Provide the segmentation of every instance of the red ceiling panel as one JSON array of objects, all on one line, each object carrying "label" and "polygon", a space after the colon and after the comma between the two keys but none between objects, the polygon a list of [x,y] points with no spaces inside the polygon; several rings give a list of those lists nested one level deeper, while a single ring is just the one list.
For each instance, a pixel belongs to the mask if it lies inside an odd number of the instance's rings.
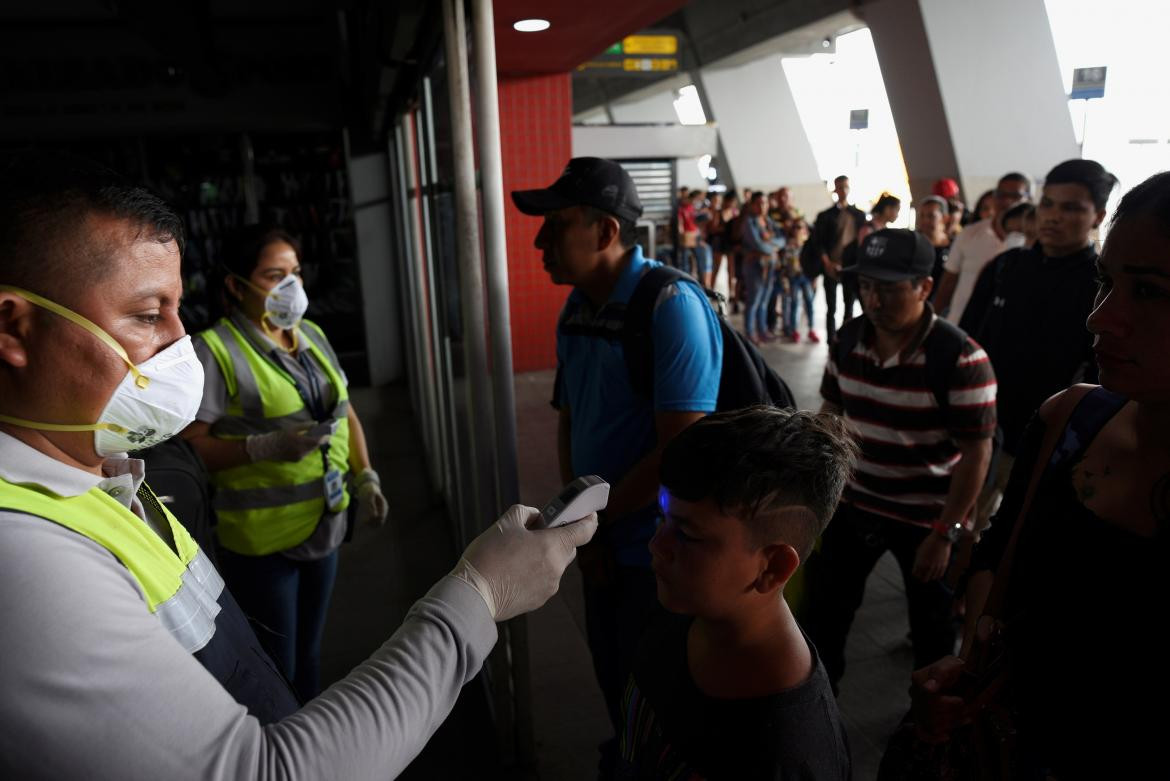
[{"label": "red ceiling panel", "polygon": [[[521,75],[566,72],[593,57],[624,37],[652,25],[686,4],[688,0],[580,0],[574,3],[563,0],[495,0],[494,9],[498,72],[505,75]],[[545,18],[552,24],[548,30],[535,33],[523,33],[512,29],[513,22],[528,18]]]}]

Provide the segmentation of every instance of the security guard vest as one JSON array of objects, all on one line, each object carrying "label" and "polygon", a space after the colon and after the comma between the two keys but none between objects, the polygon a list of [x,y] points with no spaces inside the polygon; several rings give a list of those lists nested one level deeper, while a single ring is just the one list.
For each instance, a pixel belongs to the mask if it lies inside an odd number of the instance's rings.
[{"label": "security guard vest", "polygon": [[[250,435],[290,429],[304,429],[321,422],[333,421],[337,424],[328,447],[310,453],[297,462],[263,461],[212,472],[211,480],[216,487],[215,507],[218,519],[217,535],[221,544],[230,551],[246,555],[260,556],[293,548],[308,539],[326,512],[325,475],[332,469],[344,476],[349,469],[348,395],[339,361],[320,328],[305,319],[297,332],[302,351],[307,349],[324,369],[338,400],[331,410],[311,410],[305,393],[271,354],[272,347],[259,342],[248,327],[226,318],[197,336],[206,342],[224,377],[228,398],[227,414],[211,426],[211,434],[222,439],[243,439]],[[349,495],[343,490],[340,502],[333,510],[339,512],[348,506]]]},{"label": "security guard vest", "polygon": [[236,700],[263,724],[273,723],[294,713],[300,707],[290,686],[261,647],[247,620],[230,594],[215,567],[186,530],[143,483],[136,494],[143,505],[168,524],[175,544],[174,551],[133,511],[96,487],[78,496],[61,497],[39,486],[10,483],[0,478],[0,508],[46,519],[94,541],[116,557],[136,581],[147,607],[174,638],[206,668]]}]

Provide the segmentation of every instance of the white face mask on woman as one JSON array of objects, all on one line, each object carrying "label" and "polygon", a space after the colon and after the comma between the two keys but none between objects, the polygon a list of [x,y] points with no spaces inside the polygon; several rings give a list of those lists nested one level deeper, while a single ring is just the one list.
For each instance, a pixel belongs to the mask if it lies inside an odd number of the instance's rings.
[{"label": "white face mask on woman", "polygon": [[264,297],[265,311],[261,321],[281,329],[293,329],[299,324],[308,308],[309,301],[300,278],[294,274],[288,274],[270,290],[263,289],[241,275],[233,275]]},{"label": "white face mask on woman", "polygon": [[203,368],[194,351],[190,336],[185,335],[137,367],[121,345],[103,329],[77,313],[38,295],[12,286],[0,285],[0,290],[17,294],[34,304],[50,311],[89,331],[117,354],[128,365],[128,372],[111,396],[95,424],[60,424],[31,421],[0,414],[0,420],[20,427],[50,431],[95,431],[94,447],[97,454],[106,457],[124,452],[148,448],[175,435],[194,420],[202,399],[204,379]]}]

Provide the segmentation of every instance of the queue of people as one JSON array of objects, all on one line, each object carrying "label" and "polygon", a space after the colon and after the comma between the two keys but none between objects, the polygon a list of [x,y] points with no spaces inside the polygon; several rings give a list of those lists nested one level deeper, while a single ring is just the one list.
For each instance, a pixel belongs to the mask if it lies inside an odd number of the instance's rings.
[{"label": "queue of people", "polygon": [[[914,653],[913,706],[885,752],[883,778],[944,778],[988,768],[1004,778],[1136,777],[1157,766],[1159,722],[1148,711],[1168,682],[1158,658],[1170,494],[1170,174],[1155,175],[1122,198],[1100,256],[1093,240],[1117,180],[1095,161],[1071,159],[1048,172],[1035,205],[1027,177],[1006,174],[976,220],[950,239],[958,192],[944,179],[919,206],[916,231],[890,228],[902,203],[884,194],[867,215],[849,202],[848,178],[834,181],[835,204],[807,224],[784,190],[706,206],[688,192],[697,280],[683,275],[659,290],[650,309],[648,366],[630,368],[624,318],[656,261],[644,257],[634,227],[643,210],[634,181],[614,161],[575,157],[550,187],[511,193],[519,211],[542,219],[533,239],[552,283],[570,288],[557,329],[557,460],[562,481],[596,473],[613,486],[605,510],[557,529],[538,529],[536,509],[516,505],[475,540],[387,642],[338,684],[318,693],[317,654],[349,503],[372,524],[392,517],[337,358],[322,330],[307,319],[297,239],[274,225],[243,229],[222,257],[224,318],[193,340],[180,323],[182,223],[162,200],[97,165],[59,155],[20,154],[0,164],[0,685],[0,765],[10,777],[393,778],[427,742],[496,642],[495,624],[543,605],[576,555],[584,580],[587,640],[613,733],[599,748],[600,779],[851,778],[850,748],[835,696],[843,684],[845,642],[875,561],[890,550],[903,571]],[[765,405],[727,409],[723,367],[737,355],[704,291],[718,262],[736,262],[746,334],[758,343],[776,326],[795,334],[802,299],[812,339],[812,279],[844,290],[845,322],[828,317],[829,354],[816,413]],[[178,434],[192,444],[218,488],[217,556],[210,556],[151,490],[135,452]],[[802,572],[806,598],[790,606],[784,588]]]},{"label": "queue of people", "polygon": [[[905,581],[915,663],[913,708],[889,743],[882,778],[949,778],[977,772],[1004,778],[1132,777],[1155,765],[1157,746],[1141,703],[1145,684],[1122,677],[1132,661],[1164,692],[1166,680],[1153,654],[1166,568],[1162,529],[1170,453],[1165,449],[1168,349],[1159,317],[1168,317],[1170,179],[1160,174],[1125,197],[1100,258],[1093,242],[1116,179],[1092,160],[1067,161],[1049,172],[1033,205],[1030,180],[1012,172],[969,215],[953,181],[942,180],[918,206],[915,231],[889,228],[901,205],[891,195],[880,198],[869,218],[850,203],[848,179],[834,181],[835,205],[818,216],[807,239],[797,228],[797,270],[813,268],[862,305],[860,315],[825,325],[832,336],[819,413],[718,409],[714,377],[678,379],[682,366],[712,366],[710,314],[680,324],[675,301],[699,301],[700,280],[680,281],[655,318],[655,388],[680,392],[633,399],[614,397],[627,368],[603,342],[621,329],[622,303],[644,261],[621,238],[634,193],[615,164],[592,160],[571,162],[602,172],[597,186],[622,193],[622,205],[555,183],[558,197],[536,204],[529,193],[513,194],[522,211],[546,218],[536,243],[554,280],[575,287],[557,334],[562,477],[580,475],[589,453],[626,452],[624,466],[610,457],[607,474],[623,501],[602,516],[609,540],[630,533],[651,510],[660,517],[648,547],[658,606],[645,607],[637,638],[613,639],[625,658],[617,678],[590,639],[598,674],[612,708],[615,681],[625,681],[612,739],[601,747],[600,778],[840,778],[852,772],[833,695],[843,683],[845,643],[869,573],[882,552],[893,551]],[[747,335],[766,333],[767,270],[790,256],[782,200],[751,191],[740,214],[720,215],[733,257]],[[570,373],[605,376],[603,394],[565,383]],[[783,590],[804,564],[802,605],[789,607]],[[624,434],[635,418],[641,433],[634,448]],[[1014,534],[1026,519],[1032,534]],[[1104,714],[1125,714],[1104,726]]]}]

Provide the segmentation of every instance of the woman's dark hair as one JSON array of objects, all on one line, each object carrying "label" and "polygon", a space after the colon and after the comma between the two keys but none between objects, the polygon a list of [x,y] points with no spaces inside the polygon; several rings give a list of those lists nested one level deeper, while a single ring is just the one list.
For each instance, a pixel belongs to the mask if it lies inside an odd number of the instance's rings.
[{"label": "woman's dark hair", "polygon": [[[832,517],[856,459],[858,447],[839,416],[762,406],[713,414],[700,420],[672,439],[663,452],[660,468],[660,483],[671,495],[685,501],[712,501],[721,513],[736,517],[746,524],[754,543],[761,546],[782,540],[795,548],[803,560]],[[792,507],[805,508],[793,513]]]},{"label": "woman's dark hair", "polygon": [[1170,237],[1170,172],[1162,172],[1152,176],[1126,193],[1121,200],[1111,219],[1111,225],[1115,225],[1124,220],[1139,216],[1151,218],[1166,235]]},{"label": "woman's dark hair", "polygon": [[979,215],[985,203],[989,200],[993,198],[995,194],[993,190],[988,190],[981,195],[977,200],[972,210],[973,214],[975,215],[975,219],[979,219]]},{"label": "woman's dark hair", "polygon": [[901,200],[897,197],[887,192],[883,192],[873,206],[871,213],[878,214],[891,207],[900,206]]},{"label": "woman's dark hair", "polygon": [[291,245],[300,260],[301,246],[298,240],[282,228],[272,225],[257,224],[245,226],[232,233],[224,242],[220,262],[226,270],[245,278],[249,278],[255,269],[261,254],[266,247],[277,242],[283,242]]},{"label": "woman's dark hair", "polygon": [[1084,159],[1074,159],[1060,163],[1049,172],[1045,180],[1045,185],[1062,184],[1078,184],[1087,188],[1096,209],[1103,210],[1112,191],[1118,183],[1117,178],[1096,161]]}]

